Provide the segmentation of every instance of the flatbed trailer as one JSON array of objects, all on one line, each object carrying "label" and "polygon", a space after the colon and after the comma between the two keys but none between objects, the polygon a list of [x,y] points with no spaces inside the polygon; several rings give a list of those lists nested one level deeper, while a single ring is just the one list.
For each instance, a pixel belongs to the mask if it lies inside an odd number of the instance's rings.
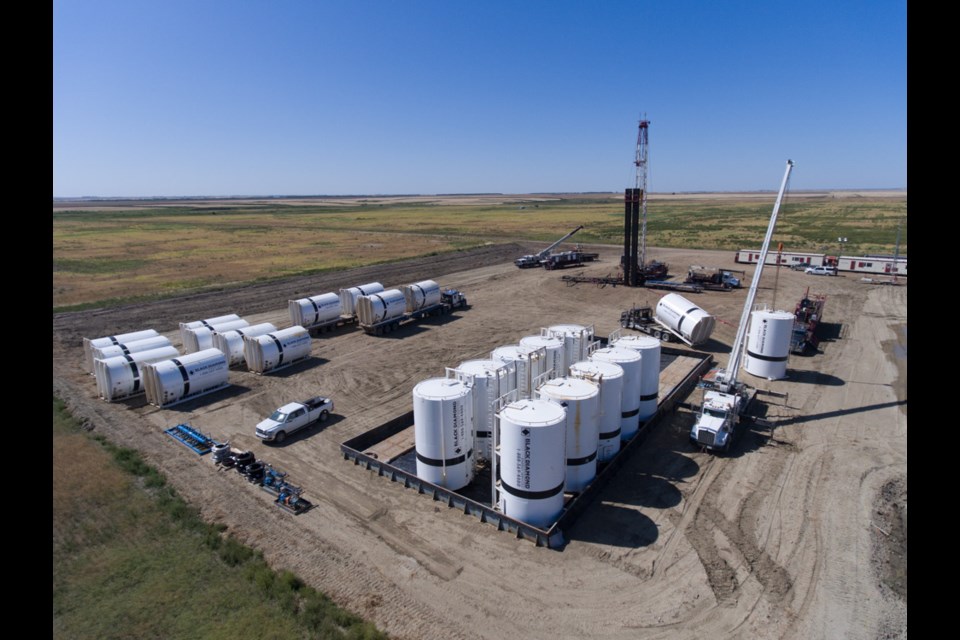
[{"label": "flatbed trailer", "polygon": [[303,326],[312,334],[333,331],[342,327],[355,325],[358,321],[356,315],[342,315],[333,319],[308,326]]},{"label": "flatbed trailer", "polygon": [[651,307],[634,307],[621,313],[620,322],[621,327],[640,331],[666,343],[681,341],[687,343],[679,334],[657,321]]},{"label": "flatbed trailer", "polygon": [[460,308],[466,308],[468,304],[465,296],[457,290],[449,289],[442,292],[440,303],[411,312],[370,325],[360,324],[361,328],[370,335],[382,335],[396,330],[405,325],[425,317],[447,315]]}]

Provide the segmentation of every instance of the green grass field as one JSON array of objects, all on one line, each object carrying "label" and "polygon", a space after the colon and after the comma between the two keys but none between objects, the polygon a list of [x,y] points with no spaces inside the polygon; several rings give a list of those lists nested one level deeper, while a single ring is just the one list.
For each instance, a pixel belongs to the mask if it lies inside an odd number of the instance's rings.
[{"label": "green grass field", "polygon": [[[352,206],[291,205],[285,204],[203,207],[165,207],[96,211],[56,211],[53,215],[53,305],[56,310],[175,295],[208,288],[358,266],[469,248],[485,243],[524,240],[552,242],[582,223],[584,227],[571,242],[621,244],[623,236],[623,203],[615,197],[577,196],[546,201],[503,204],[447,204],[369,203]],[[782,242],[786,251],[838,252],[837,237],[848,237],[844,254],[894,253],[898,225],[907,218],[907,195],[890,197],[788,196],[781,210],[773,242]],[[731,197],[649,200],[647,246],[726,250],[760,247],[776,196],[768,197]],[[907,255],[907,230],[904,224],[900,240],[900,254]]]},{"label": "green grass field", "polygon": [[56,398],[53,405],[53,637],[102,639],[123,638],[193,639],[200,638],[235,640],[242,638],[299,639],[309,638],[366,639],[386,638],[374,626],[341,609],[289,572],[274,572],[257,553],[222,533],[224,528],[202,522],[196,510],[186,504],[156,470],[145,464],[137,453],[84,433]]}]

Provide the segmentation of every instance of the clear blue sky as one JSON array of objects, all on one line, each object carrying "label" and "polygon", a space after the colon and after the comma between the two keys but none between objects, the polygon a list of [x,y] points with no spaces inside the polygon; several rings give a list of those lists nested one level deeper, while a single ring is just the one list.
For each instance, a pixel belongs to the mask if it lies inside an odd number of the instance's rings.
[{"label": "clear blue sky", "polygon": [[778,189],[787,157],[796,161],[791,189],[906,188],[906,0],[708,2],[639,0],[628,2],[412,0],[275,1],[257,0],[53,0],[53,196],[103,196],[274,195],[614,191],[633,185],[637,122],[644,112],[649,120],[649,187],[652,192]]}]

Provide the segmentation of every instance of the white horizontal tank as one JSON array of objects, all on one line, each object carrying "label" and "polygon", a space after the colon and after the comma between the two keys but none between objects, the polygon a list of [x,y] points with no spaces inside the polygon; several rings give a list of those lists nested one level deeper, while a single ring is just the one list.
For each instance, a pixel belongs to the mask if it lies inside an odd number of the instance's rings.
[{"label": "white horizontal tank", "polygon": [[213,347],[218,349],[226,355],[230,366],[238,365],[244,362],[244,336],[254,337],[277,331],[276,327],[271,323],[263,323],[238,329],[234,329],[213,333]]},{"label": "white horizontal tank", "polygon": [[91,349],[94,360],[101,360],[113,357],[162,348],[163,347],[172,346],[171,341],[164,336],[159,335],[148,338],[122,343],[113,344],[101,347],[95,347]]},{"label": "white horizontal tank", "polygon": [[392,289],[383,292],[359,297],[356,302],[356,310],[359,323],[364,326],[371,326],[392,319],[399,318],[405,314],[406,302],[404,294],[398,289]]},{"label": "white horizontal tank", "polygon": [[254,337],[244,337],[244,356],[249,370],[258,374],[262,374],[280,369],[307,358],[311,352],[312,344],[310,334],[305,328],[298,326],[288,328]]},{"label": "white horizontal tank", "polygon": [[497,399],[515,389],[516,380],[515,363],[489,359],[490,360],[471,360],[462,362],[455,370],[460,374],[465,374],[473,381],[474,421],[475,434],[474,443],[478,458],[490,460],[493,454],[494,404]]},{"label": "white horizontal tank", "polygon": [[378,282],[374,282],[344,289],[340,289],[341,313],[347,316],[354,316],[357,314],[356,305],[357,299],[361,296],[370,295],[384,291],[383,285]]},{"label": "white horizontal tank", "polygon": [[158,332],[152,329],[138,331],[91,339],[83,338],[83,345],[85,357],[85,367],[87,371],[93,373],[94,369],[94,356],[92,352],[93,348],[105,347],[110,345],[123,344],[148,338],[154,337],[160,335]]},{"label": "white horizontal tank", "polygon": [[752,375],[771,380],[786,378],[786,373],[791,337],[795,318],[794,314],[784,311],[756,310],[751,313],[750,327],[748,333],[743,368]]},{"label": "white horizontal tank", "polygon": [[181,328],[181,336],[183,340],[183,346],[185,353],[193,353],[214,347],[213,335],[217,332],[246,328],[250,325],[248,321],[241,319],[214,323],[198,327],[188,328]]},{"label": "white horizontal tank", "polygon": [[661,347],[661,342],[657,339],[650,336],[636,335],[625,335],[614,341],[613,346],[634,350],[641,355],[640,394],[639,421],[641,426],[656,413],[658,405]]},{"label": "white horizontal tank", "polygon": [[138,351],[134,353],[113,356],[95,360],[95,374],[99,397],[112,402],[143,393],[144,389],[142,369],[143,365],[179,357],[179,351],[170,344],[150,350]]},{"label": "white horizontal tank", "polygon": [[545,372],[552,370],[554,377],[560,377],[566,375],[566,355],[564,339],[559,336],[536,335],[522,338],[519,343],[522,346],[531,347],[537,349],[541,348],[545,349],[545,359],[543,370]]},{"label": "white horizontal tank", "polygon": [[549,380],[537,389],[541,398],[552,400],[566,408],[566,435],[565,454],[566,460],[565,491],[575,493],[582,492],[596,476],[599,435],[599,422],[600,406],[598,385],[582,378],[562,377]]},{"label": "white horizontal tank", "polygon": [[594,339],[594,325],[566,324],[556,324],[541,330],[543,334],[563,338],[565,346],[565,368],[576,362],[587,359],[589,346]]},{"label": "white horizontal tank", "polygon": [[441,300],[441,294],[440,285],[432,280],[427,280],[400,287],[405,297],[405,312],[412,313],[439,304]]},{"label": "white horizontal tank", "polygon": [[641,355],[632,350],[613,346],[598,349],[591,354],[589,359],[594,362],[605,362],[619,365],[623,371],[623,382],[621,400],[621,440],[626,441],[632,438],[637,432],[639,428],[640,387],[641,365]]},{"label": "white horizontal tank", "polygon": [[191,321],[185,323],[181,322],[179,326],[181,337],[181,344],[186,348],[188,339],[185,336],[186,331],[203,327],[207,327],[211,329],[215,329],[214,325],[221,325],[225,323],[240,320],[240,316],[236,314],[226,314],[228,315],[219,316],[202,320]]},{"label": "white horizontal tank", "polygon": [[147,400],[150,404],[160,407],[167,407],[189,399],[215,391],[228,385],[228,366],[226,357],[221,351],[211,348],[193,354],[189,354],[168,360],[145,364],[141,368]]},{"label": "white horizontal tank", "polygon": [[658,320],[683,336],[686,341],[694,346],[701,345],[708,340],[715,326],[715,318],[703,309],[678,294],[670,293],[662,297],[658,302],[655,309],[655,315]]},{"label": "white horizontal tank", "polygon": [[412,389],[417,476],[426,481],[453,490],[461,489],[472,481],[475,469],[473,436],[474,424],[472,386],[464,381],[451,378],[432,378],[419,383]]},{"label": "white horizontal tank", "polygon": [[598,463],[610,461],[620,450],[621,440],[621,402],[624,378],[623,368],[616,364],[597,360],[574,363],[569,369],[571,377],[583,378],[598,384],[599,388],[600,411],[597,456]]},{"label": "white horizontal tank", "polygon": [[506,405],[499,413],[500,438],[499,443],[499,507],[502,514],[537,527],[547,528],[560,516],[564,503],[566,412],[564,408],[549,399],[523,399]]},{"label": "white horizontal tank", "polygon": [[342,311],[342,304],[341,297],[335,293],[326,293],[305,298],[288,301],[288,310],[292,325],[308,328],[334,321],[339,319]]},{"label": "white horizontal tank", "polygon": [[543,349],[519,345],[505,345],[492,350],[490,359],[506,362],[511,362],[515,364],[514,385],[520,399],[531,397],[537,380],[545,371],[545,353]]}]

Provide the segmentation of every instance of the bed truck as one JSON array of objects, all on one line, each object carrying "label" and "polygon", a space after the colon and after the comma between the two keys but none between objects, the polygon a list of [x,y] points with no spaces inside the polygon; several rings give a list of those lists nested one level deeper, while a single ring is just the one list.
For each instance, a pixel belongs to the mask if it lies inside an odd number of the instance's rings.
[{"label": "bed truck", "polygon": [[[393,302],[388,295],[399,290],[393,290],[371,296],[380,300],[378,305],[358,303],[359,326],[367,333],[373,335],[380,335],[394,331],[411,322],[426,317],[451,314],[454,310],[468,307],[467,299],[458,289],[440,289],[438,298],[433,295],[419,295],[424,289],[419,286],[429,281],[403,287],[403,295],[397,300],[401,305],[393,309]],[[406,297],[406,307],[401,306]]]},{"label": "bed truck", "polygon": [[266,419],[256,425],[256,436],[266,442],[282,443],[289,435],[315,423],[325,421],[334,409],[334,404],[331,398],[317,396],[303,402],[293,402],[283,405],[275,411]]},{"label": "bed truck", "polygon": [[621,313],[620,322],[620,327],[636,330],[647,334],[664,342],[676,341],[683,338],[668,327],[662,324],[656,319],[652,307],[648,306],[634,307]]},{"label": "bed truck", "polygon": [[709,380],[705,379],[698,385],[704,390],[703,401],[696,420],[690,431],[689,438],[692,444],[713,452],[728,452],[739,430],[738,426],[744,421],[746,411],[756,395],[756,391],[737,379],[750,316],[786,186],[794,163],[789,159],[768,226],[765,238],[750,288],[747,295],[727,366],[713,372]]}]

